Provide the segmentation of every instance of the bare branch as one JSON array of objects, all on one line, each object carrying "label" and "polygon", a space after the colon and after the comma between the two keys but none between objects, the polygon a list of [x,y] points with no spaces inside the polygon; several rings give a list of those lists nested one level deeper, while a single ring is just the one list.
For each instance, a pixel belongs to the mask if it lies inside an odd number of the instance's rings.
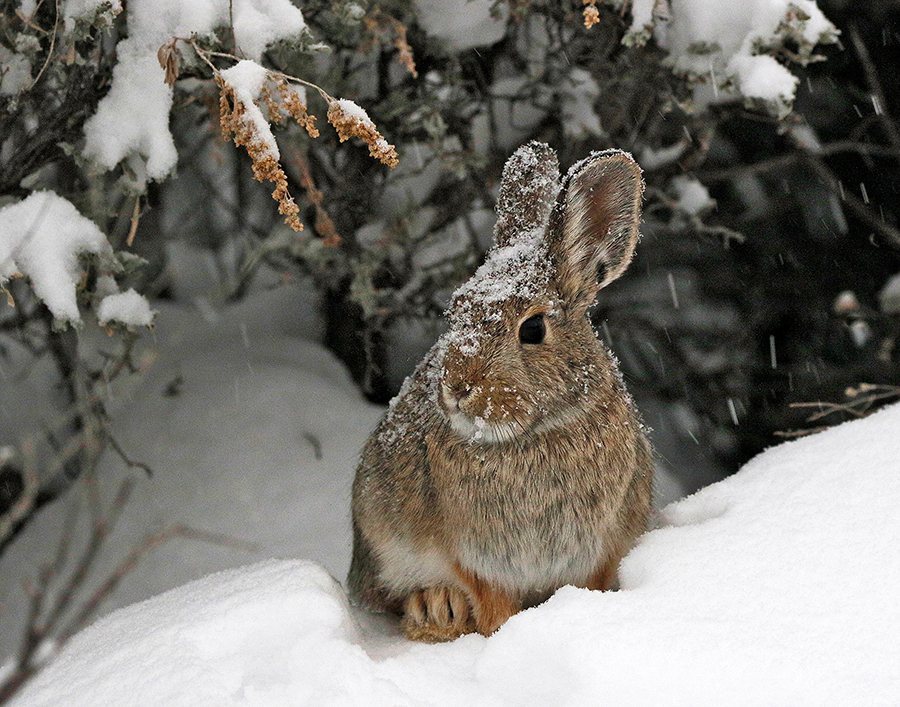
[{"label": "bare branch", "polygon": [[900,149],[900,132],[897,125],[888,112],[888,104],[880,82],[876,68],[856,26],[852,25],[849,31],[850,38],[864,71],[869,90],[874,98],[879,104],[876,113],[886,132],[890,141],[896,149]]},{"label": "bare branch", "polygon": [[9,537],[19,522],[28,516],[33,509],[39,486],[39,476],[37,470],[36,452],[33,443],[27,441],[21,445],[21,452],[23,459],[23,481],[24,485],[21,494],[12,507],[0,516],[0,548]]},{"label": "bare branch", "polygon": [[[44,608],[68,555],[70,533],[64,533],[54,562],[46,564],[40,571],[37,586],[28,590],[31,599],[25,633],[13,669],[0,683],[0,705],[15,696],[28,680],[43,667],[49,654],[58,652],[74,634],[83,628],[92,620],[103,601],[113,594],[123,579],[135,569],[143,556],[174,538],[184,538],[247,551],[257,550],[257,546],[223,534],[202,531],[183,524],[174,525],[149,535],[123,559],[116,566],[84,602],[76,606],[75,596],[83,585],[129,499],[134,483],[130,478],[122,483],[116,496],[104,518],[94,519],[90,536],[79,561],[58,592],[48,611]],[[72,609],[76,611],[69,621],[63,622],[64,616]],[[45,651],[48,641],[52,641],[52,651]]]},{"label": "bare branch", "polygon": [[55,16],[50,45],[46,59],[39,72],[27,90],[31,90],[38,82],[52,59],[56,41],[60,16],[59,0],[55,0]]},{"label": "bare branch", "polygon": [[[900,398],[900,386],[863,383],[855,387],[850,387],[845,390],[845,395],[849,401],[842,403],[836,403],[823,401],[791,403],[789,407],[797,409],[817,409],[814,413],[807,417],[807,422],[816,422],[834,414],[840,414],[849,415],[855,418],[861,418],[865,417],[874,411],[876,403]],[[784,438],[796,438],[828,429],[833,425],[827,424],[804,429],[799,429],[773,432],[776,436]]]},{"label": "bare branch", "polygon": [[95,590],[68,625],[61,630],[57,638],[61,645],[68,641],[70,637],[86,626],[94,616],[101,603],[115,591],[123,579],[137,567],[141,558],[154,549],[176,538],[183,538],[246,551],[253,551],[257,549],[257,545],[244,542],[230,536],[198,530],[185,525],[175,525],[149,535],[123,559],[109,575],[102,585]]},{"label": "bare branch", "polygon": [[884,240],[894,247],[900,249],[900,230],[895,226],[884,221],[878,216],[858,197],[848,190],[842,189],[839,181],[823,159],[811,151],[805,149],[803,153],[806,158],[806,162],[833,194],[840,196],[852,213],[870,228],[881,235]]},{"label": "bare branch", "polygon": [[106,441],[126,465],[131,468],[137,468],[143,470],[150,478],[154,475],[151,467],[145,463],[133,460],[128,456],[115,438],[108,429],[104,429],[104,434]]},{"label": "bare branch", "polygon": [[131,247],[135,237],[140,218],[140,195],[138,194],[135,198],[133,213],[131,219],[131,224],[129,232],[125,242],[127,247]]}]

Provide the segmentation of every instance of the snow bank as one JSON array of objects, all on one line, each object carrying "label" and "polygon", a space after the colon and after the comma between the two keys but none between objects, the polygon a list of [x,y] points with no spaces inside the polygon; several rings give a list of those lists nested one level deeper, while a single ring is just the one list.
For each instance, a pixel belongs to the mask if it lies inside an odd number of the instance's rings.
[{"label": "snow bank", "polygon": [[[209,573],[271,557],[302,557],[317,561],[338,577],[345,575],[350,561],[350,488],[359,451],[384,409],[365,402],[342,365],[326,349],[309,341],[320,334],[311,288],[284,287],[260,294],[221,312],[156,302],[158,328],[141,338],[134,359],[144,372],[138,376],[113,380],[104,403],[112,416],[114,436],[131,458],[149,464],[154,476],[126,468],[113,452],[105,455],[99,468],[100,490],[107,505],[125,476],[133,478],[137,485],[79,601],[89,594],[124,556],[150,533],[178,523],[255,544],[255,552],[175,538],[145,557],[105,605],[104,610],[139,601]],[[52,557],[73,505],[81,508],[78,527],[68,529],[77,548],[91,528],[84,490],[76,487],[70,495],[44,508],[0,558],[0,664],[18,646],[28,608],[23,583],[33,581],[38,564]],[[38,422],[39,412],[52,422],[59,413],[44,400],[55,389],[51,362],[43,360],[34,385],[28,357],[17,367],[5,360],[0,374],[0,445],[18,442],[18,436],[38,433],[47,422]],[[89,327],[82,331],[82,351],[104,350],[110,345],[102,329]],[[27,400],[42,407],[32,411]]]},{"label": "snow bank", "polygon": [[545,604],[515,616],[489,640],[473,634],[441,646],[405,643],[392,622],[348,608],[341,592],[316,565],[300,562],[271,562],[212,576],[110,615],[76,637],[57,660],[31,683],[15,704],[19,707],[49,705],[268,705],[504,705],[593,704],[690,706],[757,705],[894,705],[900,690],[900,612],[895,593],[900,574],[900,436],[900,405],[862,420],[780,446],[757,457],[736,475],[668,508],[668,526],[648,534],[623,563],[622,591],[606,594],[565,587]]}]

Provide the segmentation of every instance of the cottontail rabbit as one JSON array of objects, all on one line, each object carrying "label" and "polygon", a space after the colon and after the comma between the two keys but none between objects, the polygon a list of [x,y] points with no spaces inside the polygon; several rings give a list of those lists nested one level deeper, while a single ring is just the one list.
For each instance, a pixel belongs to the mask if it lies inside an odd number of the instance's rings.
[{"label": "cottontail rabbit", "polygon": [[640,169],[627,153],[614,150],[594,153],[573,167],[560,183],[558,161],[552,148],[533,141],[517,150],[503,169],[494,246],[475,275],[454,294],[448,313],[449,327],[406,382],[364,449],[353,487],[354,549],[348,582],[354,599],[370,609],[403,613],[401,625],[408,638],[430,641],[448,640],[473,630],[488,636],[520,609],[543,601],[564,584],[605,590],[615,583],[618,565],[645,527],[652,493],[652,452],[612,355],[596,338],[586,314],[599,289],[618,277],[629,264],[637,241],[643,185]]}]

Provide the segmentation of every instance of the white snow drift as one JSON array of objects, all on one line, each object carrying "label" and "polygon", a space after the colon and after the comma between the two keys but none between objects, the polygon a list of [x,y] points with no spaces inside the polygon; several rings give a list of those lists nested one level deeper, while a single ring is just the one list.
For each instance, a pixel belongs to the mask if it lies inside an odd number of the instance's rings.
[{"label": "white snow drift", "polygon": [[750,705],[894,705],[900,692],[900,614],[896,598],[900,569],[900,436],[900,405],[874,415],[809,438],[783,444],[757,457],[736,475],[668,508],[668,526],[649,533],[623,563],[622,591],[607,594],[565,587],[545,604],[515,616],[491,638],[469,635],[450,644],[431,646],[407,643],[389,620],[365,615],[348,606],[342,589],[317,565],[300,561],[272,561],[211,576],[110,615],[76,637],[57,660],[33,681],[16,703],[19,707],[47,705],[217,705],[367,705],[664,705],[688,707]]}]

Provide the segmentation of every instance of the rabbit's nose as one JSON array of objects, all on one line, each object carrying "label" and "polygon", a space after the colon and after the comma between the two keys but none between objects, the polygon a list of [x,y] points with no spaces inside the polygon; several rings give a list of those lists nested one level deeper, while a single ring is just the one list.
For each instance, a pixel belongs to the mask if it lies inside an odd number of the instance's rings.
[{"label": "rabbit's nose", "polygon": [[442,386],[442,392],[445,401],[450,408],[458,410],[461,402],[471,395],[472,390],[468,385],[460,384],[452,387],[444,383]]},{"label": "rabbit's nose", "polygon": [[472,389],[466,386],[456,389],[451,393],[457,402],[461,402],[471,394]]}]

